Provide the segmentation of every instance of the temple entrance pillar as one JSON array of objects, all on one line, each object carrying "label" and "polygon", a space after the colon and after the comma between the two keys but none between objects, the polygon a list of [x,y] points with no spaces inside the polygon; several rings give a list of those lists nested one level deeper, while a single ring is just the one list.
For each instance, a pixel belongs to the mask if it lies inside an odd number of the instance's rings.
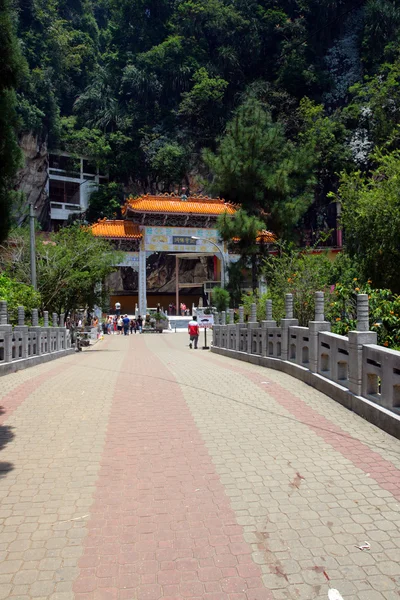
[{"label": "temple entrance pillar", "polygon": [[145,317],[147,312],[147,287],[146,258],[146,252],[144,247],[144,243],[142,242],[139,253],[139,271],[138,284],[139,290],[138,289],[139,310],[139,314],[143,317]]}]

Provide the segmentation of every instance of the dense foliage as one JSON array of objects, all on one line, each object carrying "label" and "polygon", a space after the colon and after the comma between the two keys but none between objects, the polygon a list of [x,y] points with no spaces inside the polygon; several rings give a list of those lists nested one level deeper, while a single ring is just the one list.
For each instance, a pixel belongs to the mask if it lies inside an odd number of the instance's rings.
[{"label": "dense foliage", "polygon": [[12,201],[14,196],[13,187],[13,180],[20,162],[20,152],[17,141],[17,123],[15,90],[25,68],[25,63],[22,57],[16,34],[16,30],[10,5],[8,0],[0,0],[0,47],[1,51],[0,70],[0,242],[6,238],[11,224]]},{"label": "dense foliage", "polygon": [[2,273],[0,276],[0,299],[6,301],[7,303],[9,322],[15,324],[17,321],[17,312],[18,306],[23,306],[25,309],[25,315],[28,320],[30,319],[32,309],[40,307],[41,303],[40,294],[34,290],[32,286],[19,282]]},{"label": "dense foliage", "polygon": [[374,287],[387,287],[398,293],[400,292],[400,274],[398,268],[400,257],[399,235],[400,229],[400,201],[399,190],[400,168],[400,153],[397,149],[387,154],[378,153],[374,156],[377,166],[369,177],[358,171],[352,174],[343,174],[339,191],[339,197],[343,206],[342,220],[346,233],[346,244],[351,255],[358,258],[361,276],[365,278],[371,277]]},{"label": "dense foliage", "polygon": [[257,320],[265,319],[265,307],[267,299],[272,299],[273,307],[273,317],[278,323],[285,315],[284,298],[287,293],[293,294],[294,304],[294,317],[298,319],[300,325],[305,326],[314,319],[315,303],[315,291],[325,291],[325,320],[330,321],[332,332],[342,335],[356,329],[357,309],[357,293],[369,294],[370,330],[377,333],[379,344],[400,350],[400,296],[387,289],[374,288],[371,281],[358,276],[358,267],[347,254],[341,254],[334,260],[325,253],[316,254],[311,250],[300,252],[293,248],[281,248],[278,255],[269,256],[264,264],[265,274],[270,283],[267,293],[260,296],[256,293],[247,293],[242,296],[241,302],[244,306],[246,316],[250,315],[251,303],[257,303]]},{"label": "dense foliage", "polygon": [[[313,243],[320,230],[329,231],[335,221],[335,205],[326,197],[329,191],[337,192],[337,173],[344,169],[367,171],[371,166],[373,148],[391,141],[391,149],[396,148],[400,113],[398,80],[399,70],[400,8],[395,0],[231,0],[60,0],[16,0],[14,18],[28,68],[19,86],[17,96],[21,127],[49,140],[49,145],[94,156],[99,164],[108,167],[111,179],[124,185],[126,191],[172,191],[182,185],[194,189],[194,176],[200,175],[208,190],[244,204],[249,213],[264,211],[272,228],[286,236],[299,232]],[[115,191],[107,187],[93,215],[114,213]]]},{"label": "dense foliage", "polygon": [[[41,302],[41,308],[50,312],[64,313],[67,315],[76,309],[88,308],[92,309],[95,305],[102,307],[106,299],[106,291],[101,285],[107,275],[115,269],[114,265],[120,263],[121,255],[114,251],[109,243],[92,235],[91,231],[77,225],[62,229],[57,233],[51,234],[45,238],[39,235],[36,244],[37,266],[37,281]],[[0,251],[0,268],[16,282],[30,284],[30,260],[28,231],[20,230],[11,235],[7,244]]]}]

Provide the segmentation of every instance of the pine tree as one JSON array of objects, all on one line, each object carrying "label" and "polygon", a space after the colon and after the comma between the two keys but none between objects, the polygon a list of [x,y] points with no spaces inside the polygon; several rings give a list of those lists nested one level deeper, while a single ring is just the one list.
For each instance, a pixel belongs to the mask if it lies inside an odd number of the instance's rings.
[{"label": "pine tree", "polygon": [[295,227],[312,202],[314,178],[313,173],[314,161],[311,145],[296,145],[286,139],[283,125],[273,121],[270,114],[257,99],[250,97],[238,109],[234,117],[228,124],[225,133],[215,153],[209,150],[203,151],[203,157],[213,176],[212,187],[214,191],[232,202],[240,204],[247,213],[255,215],[266,214],[269,226],[276,234],[292,235]]}]

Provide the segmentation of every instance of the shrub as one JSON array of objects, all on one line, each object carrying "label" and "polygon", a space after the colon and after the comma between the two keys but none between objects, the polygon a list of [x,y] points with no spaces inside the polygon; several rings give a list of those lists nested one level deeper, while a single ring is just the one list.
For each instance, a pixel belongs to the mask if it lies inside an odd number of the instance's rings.
[{"label": "shrub", "polygon": [[17,322],[17,310],[18,306],[24,306],[27,318],[29,318],[31,313],[32,308],[36,308],[40,306],[41,301],[39,293],[34,290],[32,286],[26,285],[15,280],[4,274],[0,274],[0,299],[7,301],[8,305],[9,320],[13,324]]}]

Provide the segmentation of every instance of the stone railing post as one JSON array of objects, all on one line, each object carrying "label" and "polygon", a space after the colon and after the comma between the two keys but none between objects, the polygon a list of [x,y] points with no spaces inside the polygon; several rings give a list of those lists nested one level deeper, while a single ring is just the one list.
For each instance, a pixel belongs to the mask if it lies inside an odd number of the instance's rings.
[{"label": "stone railing post", "polygon": [[212,330],[212,342],[213,346],[218,347],[219,347],[219,337],[220,333],[219,332],[219,314],[217,311],[214,315],[214,324]]},{"label": "stone railing post", "polygon": [[267,356],[268,338],[268,328],[276,327],[276,322],[273,318],[272,311],[272,300],[268,299],[265,306],[266,310],[266,320],[261,321],[262,333],[262,356]]},{"label": "stone railing post", "polygon": [[58,327],[58,317],[57,313],[53,312],[52,315],[52,327]]},{"label": "stone railing post", "polygon": [[43,314],[44,322],[43,327],[48,328],[49,326],[49,315],[48,311],[44,311]]},{"label": "stone railing post", "polygon": [[221,311],[221,317],[220,324],[221,322],[220,331],[220,347],[225,348],[227,347],[227,339],[228,339],[226,323],[226,311]]},{"label": "stone railing post", "polygon": [[0,301],[0,330],[3,334],[4,338],[4,362],[6,363],[12,361],[12,328],[11,324],[8,324],[8,318],[7,301]]},{"label": "stone railing post", "polygon": [[298,326],[298,320],[293,318],[293,294],[285,294],[285,317],[281,321],[282,334],[281,343],[281,356],[282,360],[288,360],[289,340],[289,330],[290,326]]},{"label": "stone railing post", "polygon": [[22,352],[18,358],[28,358],[28,326],[25,325],[25,310],[23,306],[18,306],[17,310],[18,320],[18,324],[14,327],[14,331],[21,336]]},{"label": "stone railing post", "polygon": [[[235,350],[236,348],[236,339],[235,341],[236,327],[234,317],[234,309],[228,309],[229,321],[229,322],[227,330],[227,338],[226,347],[231,350]],[[232,340],[232,333],[234,338],[232,342]]]},{"label": "stone railing post", "polygon": [[38,327],[38,309],[32,309],[32,327]]},{"label": "stone railing post", "polygon": [[252,330],[257,328],[259,325],[257,321],[257,307],[256,303],[252,303],[251,308],[249,320],[247,326],[247,353],[250,354],[252,353]]},{"label": "stone railing post", "polygon": [[59,327],[64,328],[65,328],[65,314],[63,313],[60,314]]},{"label": "stone railing post", "polygon": [[326,332],[331,330],[331,324],[325,320],[324,311],[324,293],[319,291],[315,293],[315,316],[314,321],[309,321],[309,367],[311,372],[316,373],[318,372],[318,364],[319,332]]},{"label": "stone railing post", "polygon": [[32,355],[41,355],[41,346],[42,342],[41,340],[42,328],[39,326],[38,309],[34,308],[36,309],[32,309],[32,325],[29,330],[31,337],[31,345],[32,343],[31,352]]},{"label": "stone railing post", "polygon": [[361,395],[362,385],[362,346],[368,344],[377,344],[377,333],[369,331],[369,306],[367,294],[357,294],[357,330],[348,332],[349,364],[349,388],[352,393],[359,396]]},{"label": "stone railing post", "polygon": [[242,306],[239,306],[238,316],[239,316],[238,322],[235,327],[236,327],[236,351],[240,351],[240,340],[241,340],[240,336],[240,332],[244,325],[244,306],[240,305]]}]

